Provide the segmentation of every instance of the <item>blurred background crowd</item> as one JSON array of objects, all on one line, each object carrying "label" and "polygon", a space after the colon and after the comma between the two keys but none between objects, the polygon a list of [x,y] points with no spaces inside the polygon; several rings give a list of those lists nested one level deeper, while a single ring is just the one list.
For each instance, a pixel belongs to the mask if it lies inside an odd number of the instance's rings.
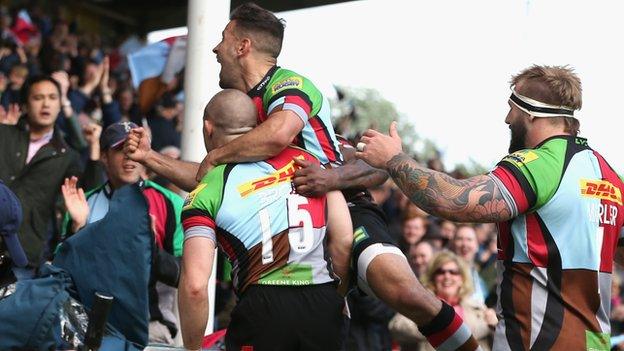
[{"label": "blurred background crowd", "polygon": [[[161,82],[139,98],[139,87],[134,87],[126,55],[146,44],[137,35],[101,36],[95,31],[84,30],[62,7],[54,9],[33,5],[14,7],[0,6],[0,123],[6,125],[26,124],[22,88],[28,79],[40,75],[50,75],[60,84],[62,108],[53,128],[78,155],[79,175],[92,164],[95,170],[89,181],[78,183],[87,191],[105,182],[105,174],[99,163],[100,135],[108,126],[121,121],[132,122],[149,130],[153,149],[174,158],[180,158],[180,143],[183,111],[182,74],[178,74],[166,84]],[[370,189],[375,201],[383,208],[394,239],[407,258],[414,272],[425,286],[454,307],[486,349],[490,348],[492,335],[495,325],[497,232],[494,224],[456,223],[431,216],[414,205],[389,179],[384,185]],[[355,292],[351,295],[350,306],[352,317],[348,346],[349,350],[428,350],[428,346],[411,321],[393,311],[378,300]],[[29,256],[30,268],[52,258],[56,245],[61,239],[62,217],[65,211],[60,186],[54,185],[53,196],[43,199],[26,192],[15,191],[35,199],[19,199],[23,201],[39,201],[41,206],[54,207],[48,218],[24,214],[25,225],[45,229],[35,235],[42,240],[40,254],[34,259]],[[380,127],[369,120],[362,122],[357,107],[347,94],[339,90],[335,102],[336,131],[355,141],[365,127]],[[217,328],[227,328],[227,314],[235,300],[229,289],[227,272],[220,258],[216,312],[219,316]],[[612,308],[612,335],[624,333],[624,309],[621,274],[614,274]],[[447,170],[438,151],[412,155],[431,168],[460,178],[471,175],[464,169]],[[31,190],[40,192],[51,185],[41,173],[33,184],[31,176],[28,183]],[[28,181],[0,172],[7,179],[2,179],[12,190]],[[13,162],[8,148],[0,149],[0,168]],[[180,191],[164,180],[155,178],[155,182],[175,192]],[[175,327],[170,329],[172,344],[179,334]]]}]

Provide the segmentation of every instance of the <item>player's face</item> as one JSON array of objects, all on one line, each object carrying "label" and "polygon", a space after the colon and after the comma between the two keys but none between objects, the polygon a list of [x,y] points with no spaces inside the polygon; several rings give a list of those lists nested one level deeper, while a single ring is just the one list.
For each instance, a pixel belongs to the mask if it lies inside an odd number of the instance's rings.
[{"label": "player's face", "polygon": [[526,138],[528,130],[528,126],[529,120],[527,114],[510,101],[508,101],[509,106],[510,104],[510,109],[506,118],[505,121],[509,126],[511,137],[510,141],[509,152],[512,153],[526,148]]},{"label": "player's face", "polygon": [[216,54],[217,62],[220,64],[221,68],[219,75],[219,84],[222,89],[235,88],[234,82],[238,73],[238,69],[236,47],[239,40],[234,31],[235,23],[236,22],[230,21],[222,33],[222,41],[212,50]]},{"label": "player's face", "polygon": [[51,81],[42,81],[32,85],[26,106],[26,110],[29,123],[36,128],[40,129],[53,127],[60,111],[60,96],[57,88]]},{"label": "player's face", "polygon": [[458,297],[459,291],[463,284],[461,273],[457,264],[453,261],[449,261],[438,268],[434,273],[434,286],[436,295],[446,298],[451,298]]},{"label": "player's face", "polygon": [[109,149],[104,152],[102,156],[102,160],[109,180],[115,189],[116,188],[129,184],[133,184],[139,181],[140,177],[144,170],[142,165],[129,159],[124,153],[121,147],[113,149]]}]

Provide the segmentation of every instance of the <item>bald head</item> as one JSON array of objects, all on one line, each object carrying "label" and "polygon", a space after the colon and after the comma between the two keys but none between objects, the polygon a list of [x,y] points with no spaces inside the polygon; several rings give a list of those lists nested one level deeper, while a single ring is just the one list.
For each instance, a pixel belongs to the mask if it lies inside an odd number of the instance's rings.
[{"label": "bald head", "polygon": [[240,91],[232,89],[225,89],[215,95],[207,104],[204,111],[204,120],[208,123],[210,131],[206,136],[213,140],[212,147],[219,147],[215,143],[223,144],[249,131],[255,127],[257,123],[257,110],[252,100],[247,95]]}]

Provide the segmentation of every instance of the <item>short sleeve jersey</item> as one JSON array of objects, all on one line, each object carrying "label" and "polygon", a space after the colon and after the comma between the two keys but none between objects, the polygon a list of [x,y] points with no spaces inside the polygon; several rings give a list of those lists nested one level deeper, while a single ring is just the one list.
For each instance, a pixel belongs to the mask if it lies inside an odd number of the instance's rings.
[{"label": "short sleeve jersey", "polygon": [[319,163],[317,159],[304,150],[289,146],[277,156],[269,160],[251,163],[220,165],[209,172],[194,191],[187,198],[182,216],[186,240],[195,236],[210,237],[226,255],[232,264],[232,276],[235,289],[239,295],[251,284],[298,286],[327,283],[335,280],[324,248],[326,228],[326,197],[308,198],[295,194],[291,181],[296,168],[293,158],[300,158]]},{"label": "short sleeve jersey", "polygon": [[498,272],[501,285],[499,305],[504,321],[498,325],[495,337],[494,349],[530,349],[575,350],[586,349],[609,350],[611,277],[614,253],[619,240],[624,219],[622,196],[624,186],[617,175],[600,154],[590,148],[586,139],[570,136],[557,136],[548,139],[535,148],[519,151],[506,156],[491,173],[511,205],[515,216],[512,220],[498,224],[499,268]]},{"label": "short sleeve jersey", "polygon": [[294,112],[304,122],[304,127],[294,140],[293,144],[305,149],[320,160],[321,164],[340,165],[343,160],[331,121],[331,111],[329,102],[310,80],[292,71],[274,66],[267,73],[260,83],[249,91],[248,95],[253,99],[258,111],[258,124],[264,122],[274,112],[285,110]]}]

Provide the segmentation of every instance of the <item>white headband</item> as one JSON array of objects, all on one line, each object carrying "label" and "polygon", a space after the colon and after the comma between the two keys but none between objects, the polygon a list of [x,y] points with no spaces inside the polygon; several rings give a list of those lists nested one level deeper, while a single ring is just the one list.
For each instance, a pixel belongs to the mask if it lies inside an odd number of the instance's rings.
[{"label": "white headband", "polygon": [[535,117],[574,117],[574,109],[567,106],[560,106],[548,104],[535,100],[517,93],[512,86],[510,99],[519,109]]}]

